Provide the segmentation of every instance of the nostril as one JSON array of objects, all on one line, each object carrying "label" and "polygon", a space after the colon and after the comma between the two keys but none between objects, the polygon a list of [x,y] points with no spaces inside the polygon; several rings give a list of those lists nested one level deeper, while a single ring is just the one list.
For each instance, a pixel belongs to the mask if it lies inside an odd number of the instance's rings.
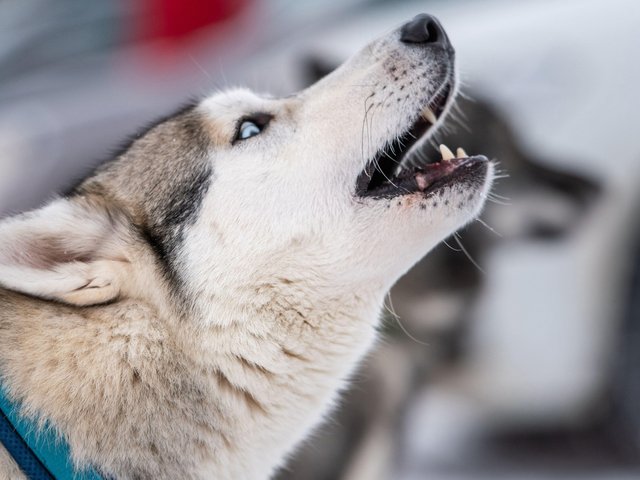
[{"label": "nostril", "polygon": [[439,25],[431,19],[427,23],[426,27],[427,37],[428,37],[425,43],[437,43],[440,38]]}]

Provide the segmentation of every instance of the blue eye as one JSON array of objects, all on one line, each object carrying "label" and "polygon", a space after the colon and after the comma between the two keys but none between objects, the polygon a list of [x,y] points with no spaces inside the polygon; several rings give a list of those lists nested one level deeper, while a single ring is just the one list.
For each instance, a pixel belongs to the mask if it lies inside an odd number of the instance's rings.
[{"label": "blue eye", "polygon": [[239,141],[243,141],[262,133],[269,124],[273,118],[272,114],[264,112],[255,112],[240,119],[237,125],[237,129],[232,144]]},{"label": "blue eye", "polygon": [[248,120],[242,122],[240,126],[238,131],[237,140],[244,140],[257,135],[262,132],[262,128],[253,122]]}]

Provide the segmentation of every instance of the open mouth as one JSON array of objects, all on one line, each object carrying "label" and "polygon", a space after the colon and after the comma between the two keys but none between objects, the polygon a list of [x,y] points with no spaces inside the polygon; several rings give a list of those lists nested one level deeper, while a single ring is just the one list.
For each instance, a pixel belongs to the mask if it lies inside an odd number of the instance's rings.
[{"label": "open mouth", "polygon": [[356,195],[360,197],[389,198],[420,192],[429,194],[455,182],[462,168],[488,161],[486,157],[479,155],[469,157],[462,148],[458,148],[455,155],[445,144],[440,146],[441,158],[436,161],[428,159],[426,153],[429,148],[428,138],[434,125],[444,112],[452,94],[452,82],[448,82],[439,93],[425,106],[417,120],[396,140],[386,146],[373,157],[358,177],[356,183]]}]

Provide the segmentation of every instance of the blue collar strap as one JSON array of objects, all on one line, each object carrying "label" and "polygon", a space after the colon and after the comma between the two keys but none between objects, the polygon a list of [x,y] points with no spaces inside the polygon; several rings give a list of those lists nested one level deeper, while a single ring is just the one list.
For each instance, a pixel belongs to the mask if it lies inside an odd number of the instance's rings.
[{"label": "blue collar strap", "polygon": [[47,426],[41,429],[19,414],[19,406],[10,401],[0,384],[0,442],[12,457],[29,480],[102,480],[101,476],[93,469],[79,471],[74,468],[68,444],[58,436],[51,426]]}]

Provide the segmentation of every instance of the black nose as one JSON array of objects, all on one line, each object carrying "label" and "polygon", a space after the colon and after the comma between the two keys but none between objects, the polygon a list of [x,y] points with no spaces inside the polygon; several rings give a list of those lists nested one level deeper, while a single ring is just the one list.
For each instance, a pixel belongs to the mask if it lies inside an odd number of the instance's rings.
[{"label": "black nose", "polygon": [[448,38],[440,22],[433,16],[426,14],[419,14],[401,28],[400,40],[405,43],[422,44],[431,44],[449,48],[451,46]]}]

